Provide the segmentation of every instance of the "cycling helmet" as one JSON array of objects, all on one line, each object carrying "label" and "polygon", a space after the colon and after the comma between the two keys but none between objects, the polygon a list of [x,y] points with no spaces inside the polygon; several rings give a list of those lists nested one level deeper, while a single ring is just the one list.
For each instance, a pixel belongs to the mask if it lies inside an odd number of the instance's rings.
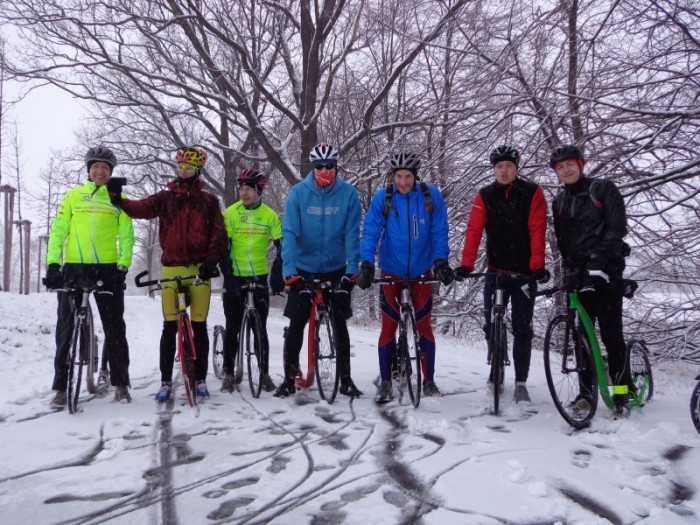
[{"label": "cycling helmet", "polygon": [[192,165],[198,168],[201,168],[205,166],[208,158],[206,151],[199,147],[181,147],[176,151],[175,160],[179,163],[183,163]]},{"label": "cycling helmet", "polygon": [[562,145],[552,151],[549,161],[551,169],[559,162],[572,159],[579,161],[579,164],[582,168],[585,161],[581,151],[576,145]]},{"label": "cycling helmet", "polygon": [[98,146],[89,149],[85,155],[85,162],[89,171],[92,164],[96,162],[106,162],[112,170],[117,164],[117,160],[115,155],[109,148],[102,146]]},{"label": "cycling helmet", "polygon": [[261,194],[266,184],[266,175],[261,171],[252,167],[251,169],[243,169],[237,179],[238,185],[241,186],[245,185],[254,188],[259,195]]},{"label": "cycling helmet", "polygon": [[318,163],[330,163],[337,164],[339,157],[338,151],[331,145],[325,142],[322,142],[313,147],[309,156],[309,160],[315,164]]},{"label": "cycling helmet", "polygon": [[509,145],[504,145],[496,148],[491,152],[490,157],[490,162],[494,167],[498,162],[505,161],[509,161],[515,164],[516,168],[519,164],[519,153],[516,149]]},{"label": "cycling helmet", "polygon": [[399,152],[391,155],[390,161],[390,165],[393,172],[403,169],[411,171],[415,176],[420,166],[420,159],[416,153],[410,152]]}]

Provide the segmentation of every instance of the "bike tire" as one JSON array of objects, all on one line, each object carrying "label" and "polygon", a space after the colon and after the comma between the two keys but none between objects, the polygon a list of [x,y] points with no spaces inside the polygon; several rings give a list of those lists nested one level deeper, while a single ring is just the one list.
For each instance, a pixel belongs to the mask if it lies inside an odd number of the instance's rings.
[{"label": "bike tire", "polygon": [[73,330],[70,349],[68,356],[67,406],[70,414],[77,413],[78,407],[82,372],[88,344],[86,331],[83,326],[83,322],[76,320]]},{"label": "bike tire", "polygon": [[700,433],[700,381],[698,381],[691,395],[690,402],[690,410],[691,418],[697,432]]},{"label": "bike tire", "polygon": [[645,401],[649,401],[653,397],[654,387],[652,370],[648,355],[648,351],[644,341],[634,339],[629,341],[627,345],[627,350],[630,357],[630,367],[633,384],[638,393],[646,383],[646,388]]},{"label": "bike tire", "polygon": [[262,388],[262,326],[258,311],[250,310],[241,328],[241,336],[245,338],[245,345],[239,344],[239,353],[245,350],[248,375],[248,380],[251,393],[254,398],[259,398]]},{"label": "bike tire", "polygon": [[[569,315],[564,314],[554,318],[548,325],[544,345],[544,359],[545,373],[549,390],[558,412],[569,425],[575,428],[580,429],[587,427],[595,414],[598,402],[597,379],[594,363],[589,344],[584,335],[579,333]],[[589,409],[575,408],[571,406],[580,393],[585,394],[589,399]],[[582,384],[581,375],[589,375],[591,382],[590,390]]]},{"label": "bike tire", "polygon": [[97,393],[97,388],[96,377],[99,371],[99,361],[97,335],[94,332],[94,324],[92,310],[88,304],[86,320],[90,344],[87,358],[86,375],[86,384],[88,392],[91,394]]},{"label": "bike tire", "polygon": [[400,336],[399,349],[403,356],[399,358],[403,365],[402,375],[406,378],[407,387],[412,404],[416,409],[419,406],[421,397],[422,379],[421,354],[415,320],[412,312],[405,312],[402,317],[404,329],[404,333]]},{"label": "bike tire", "polygon": [[245,347],[240,344],[241,331],[239,331],[239,342],[234,359],[233,368],[234,382],[236,386],[236,390],[240,393],[240,386],[243,381],[244,371],[244,349]]},{"label": "bike tire", "polygon": [[507,351],[507,346],[504,321],[501,315],[496,315],[494,320],[491,324],[490,345],[491,354],[490,357],[491,361],[490,376],[493,386],[493,414],[499,416],[500,406],[501,390],[504,379],[504,358]]},{"label": "bike tire", "polygon": [[215,376],[218,379],[223,379],[224,374],[223,370],[224,350],[225,328],[219,324],[214,327],[213,347],[212,356],[212,363]]},{"label": "bike tire", "polygon": [[178,329],[178,350],[182,371],[182,377],[188,401],[191,407],[196,406],[196,383],[195,376],[196,372],[195,367],[195,355],[192,348],[192,337],[191,326],[187,316],[183,316]]},{"label": "bike tire", "polygon": [[335,324],[328,311],[317,311],[317,318],[315,327],[314,342],[314,359],[316,379],[320,397],[329,404],[333,403],[337,395],[339,384],[338,364],[337,355],[337,337]]}]

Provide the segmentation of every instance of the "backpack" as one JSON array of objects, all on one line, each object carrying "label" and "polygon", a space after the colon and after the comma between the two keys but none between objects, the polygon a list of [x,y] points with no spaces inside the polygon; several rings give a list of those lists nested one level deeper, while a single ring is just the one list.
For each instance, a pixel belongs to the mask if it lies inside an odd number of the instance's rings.
[{"label": "backpack", "polygon": [[[433,214],[434,206],[432,195],[428,186],[425,182],[419,181],[419,185],[425,201],[425,209],[428,213]],[[389,183],[386,188],[385,200],[382,214],[385,219],[388,218],[395,190],[395,187],[393,183]]]}]

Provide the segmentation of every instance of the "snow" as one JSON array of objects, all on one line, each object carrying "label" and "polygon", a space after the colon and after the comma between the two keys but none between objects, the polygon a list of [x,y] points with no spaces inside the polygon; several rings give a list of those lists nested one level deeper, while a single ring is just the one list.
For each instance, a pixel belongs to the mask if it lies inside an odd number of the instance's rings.
[{"label": "snow", "polygon": [[[181,384],[176,387],[176,401],[169,407],[152,401],[159,384],[158,343],[162,324],[159,299],[127,295],[126,316],[131,358],[132,404],[113,403],[113,389],[104,397],[85,396],[78,414],[50,410],[56,298],[49,293],[20,296],[0,293],[0,379],[4,389],[0,401],[0,520],[3,524],[104,523],[273,523],[352,524],[383,523],[462,524],[520,523],[602,524],[607,523],[681,524],[698,523],[700,472],[699,438],[689,418],[688,403],[696,371],[668,364],[655,372],[655,398],[627,420],[613,420],[602,406],[589,429],[574,432],[558,415],[548,393],[540,350],[535,348],[528,385],[533,402],[529,406],[512,403],[512,369],[507,370],[508,379],[502,416],[492,416],[486,388],[485,346],[439,336],[436,381],[445,396],[423,399],[417,410],[404,400],[379,407],[372,402],[378,367],[376,353],[377,325],[351,326],[353,378],[365,396],[352,402],[340,395],[332,406],[320,401],[314,389],[296,399],[278,399],[265,392],[255,400],[245,387],[240,393],[223,394],[210,366],[211,397],[194,410],[187,406]],[[271,341],[271,373],[278,383],[282,374],[282,331],[286,323],[278,307],[272,309],[268,327]],[[210,331],[224,320],[219,297],[214,297],[209,322]]]}]

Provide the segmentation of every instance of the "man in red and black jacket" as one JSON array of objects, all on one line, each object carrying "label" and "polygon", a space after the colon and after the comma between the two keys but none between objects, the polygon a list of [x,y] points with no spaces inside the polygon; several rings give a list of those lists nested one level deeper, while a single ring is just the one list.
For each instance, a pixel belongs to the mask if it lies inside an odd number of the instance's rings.
[{"label": "man in red and black jacket", "polygon": [[[515,402],[530,402],[529,394],[525,385],[528,377],[531,353],[532,330],[531,326],[534,304],[535,281],[546,282],[549,278],[549,273],[545,268],[545,236],[547,221],[547,207],[542,189],[536,184],[518,178],[519,152],[511,146],[500,146],[492,151],[490,158],[496,180],[478,192],[473,203],[467,226],[461,264],[455,273],[458,277],[465,277],[473,271],[482,235],[486,230],[486,254],[488,271],[495,273],[532,275],[534,279],[529,285],[530,293],[526,294],[517,281],[505,282],[505,302],[511,301],[511,314],[514,334],[513,351],[516,384],[514,394]],[[484,296],[485,332],[487,339],[490,329],[490,315],[496,283],[496,275],[490,275],[485,279]],[[494,383],[499,382],[498,388],[503,389],[502,378],[489,378],[489,388],[495,388]]]}]

